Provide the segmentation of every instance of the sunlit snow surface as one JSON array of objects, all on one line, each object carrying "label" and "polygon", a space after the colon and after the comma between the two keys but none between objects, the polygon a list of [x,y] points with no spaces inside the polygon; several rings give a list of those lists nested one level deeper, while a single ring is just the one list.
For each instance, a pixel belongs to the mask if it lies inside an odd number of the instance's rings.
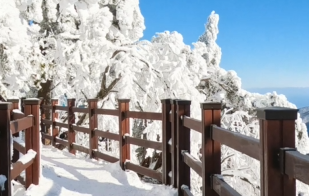
[{"label": "sunlit snow surface", "polygon": [[75,196],[79,195],[108,196],[122,196],[120,195],[133,196],[171,196],[176,195],[176,190],[167,186],[145,183],[141,181],[135,172],[129,171],[122,171],[118,163],[112,163],[100,162],[72,155],[67,152],[58,150],[51,147],[42,147],[42,163],[43,171],[39,186],[31,185],[25,194],[24,191],[20,189],[16,195],[41,196],[66,196],[70,195]]}]

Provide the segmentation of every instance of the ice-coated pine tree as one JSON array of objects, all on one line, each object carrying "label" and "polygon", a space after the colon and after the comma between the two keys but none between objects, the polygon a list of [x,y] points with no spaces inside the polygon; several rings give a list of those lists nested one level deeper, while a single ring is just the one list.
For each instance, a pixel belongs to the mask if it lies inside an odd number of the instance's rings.
[{"label": "ice-coated pine tree", "polygon": [[[200,118],[199,102],[214,101],[223,103],[222,116],[222,126],[236,132],[258,138],[258,122],[255,116],[255,109],[260,107],[273,106],[280,106],[296,108],[294,104],[289,103],[284,95],[279,95],[274,92],[263,95],[251,93],[242,89],[241,80],[235,71],[226,71],[220,67],[221,55],[221,49],[217,44],[219,15],[214,12],[211,13],[205,26],[205,32],[192,47],[184,44],[182,35],[176,32],[170,32],[166,31],[155,35],[151,41],[141,40],[145,27],[138,0],[18,0],[12,1],[0,0],[1,5],[0,10],[0,94],[6,97],[33,96],[38,93],[44,94],[51,92],[53,97],[59,97],[66,93],[68,97],[73,97],[78,100],[90,98],[99,98],[99,107],[110,108],[117,108],[117,98],[131,98],[130,110],[160,112],[160,99],[175,98],[192,100],[191,111],[191,117]],[[227,147],[222,146],[222,173],[230,184],[243,195],[259,195],[259,162]],[[132,135],[153,140],[161,140],[161,123],[146,121],[136,121],[132,123]],[[298,150],[303,153],[309,153],[309,143],[306,128],[299,117],[295,124],[297,133],[295,138]],[[118,122],[112,117],[100,118],[99,129],[117,132]],[[198,159],[201,139],[199,134],[192,133],[191,153]],[[147,157],[159,153],[146,149],[132,149],[137,151],[136,161],[142,162]],[[112,154],[117,154],[117,143],[101,143],[101,150],[107,151]],[[195,194],[200,194],[200,179],[197,174],[192,174],[192,189]],[[309,187],[298,182],[297,191],[309,194]],[[83,125],[87,123],[87,115],[79,115],[77,124]],[[77,140],[82,145],[87,145],[87,138],[78,133]]]}]

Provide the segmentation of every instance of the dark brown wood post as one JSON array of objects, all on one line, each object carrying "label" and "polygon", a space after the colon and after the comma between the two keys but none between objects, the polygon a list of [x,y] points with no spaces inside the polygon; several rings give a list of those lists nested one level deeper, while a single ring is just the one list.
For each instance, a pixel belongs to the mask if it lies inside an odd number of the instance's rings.
[{"label": "dark brown wood post", "polygon": [[69,148],[69,152],[73,154],[76,154],[76,150],[72,148],[74,146],[71,144],[75,143],[75,132],[72,125],[75,124],[75,115],[72,108],[75,106],[75,99],[67,99],[67,103],[68,121],[68,138]]},{"label": "dark brown wood post", "polygon": [[212,188],[211,176],[215,174],[221,174],[221,147],[220,143],[216,142],[217,141],[212,140],[211,133],[211,126],[212,124],[220,126],[221,116],[221,103],[216,103],[210,102],[208,103],[201,103],[202,127],[202,178],[203,196],[216,196],[218,195]]},{"label": "dark brown wood post", "polygon": [[[27,154],[28,150],[33,149],[33,138],[34,132],[32,131],[32,127],[25,130],[25,146],[26,152]],[[34,167],[33,169],[33,164],[26,169],[25,174],[25,185],[27,189],[33,182],[33,173]],[[32,115],[32,108],[30,104],[28,105],[25,104],[25,99],[23,100],[24,112],[26,116],[31,115]]]},{"label": "dark brown wood post", "polygon": [[58,104],[58,99],[52,99],[52,116],[51,114],[53,124],[51,124],[53,125],[49,128],[52,129],[52,135],[53,137],[52,144],[55,148],[56,144],[55,139],[59,134],[59,127],[57,127],[55,123],[56,123],[56,119],[58,118],[58,113],[56,113],[55,105],[56,107]]},{"label": "dark brown wood post", "polygon": [[280,171],[280,167],[279,156],[280,148],[285,147],[295,148],[295,121],[297,118],[297,114],[298,110],[294,109],[279,107],[269,107],[267,108],[261,108],[257,109],[257,116],[260,121],[260,143],[261,147],[260,156],[261,154],[260,167],[261,172],[260,174],[261,192],[261,196],[292,196],[296,194],[296,190],[295,179],[290,178],[286,175],[282,175]]},{"label": "dark brown wood post", "polygon": [[119,140],[120,158],[120,165],[123,170],[125,170],[125,164],[124,164],[126,160],[130,160],[130,145],[128,144],[126,144],[124,137],[125,134],[130,134],[130,124],[129,118],[126,118],[125,113],[125,112],[129,111],[129,105],[130,99],[120,99],[119,101],[118,99],[119,115]]},{"label": "dark brown wood post", "polygon": [[7,179],[4,185],[4,189],[3,192],[0,188],[0,195],[5,195],[11,196],[11,167],[11,159],[10,138],[10,111],[12,108],[12,103],[0,102],[0,151],[0,155],[1,159],[0,160],[0,175],[4,175]]},{"label": "dark brown wood post", "polygon": [[[19,107],[19,99],[8,99],[7,101],[12,103],[12,110],[17,109],[18,111]],[[14,148],[13,153],[12,161],[14,164],[17,160],[18,162],[19,156],[19,151]],[[19,132],[14,134],[13,133],[13,137],[19,137],[20,133]],[[12,115],[11,117],[11,120],[16,120],[18,119],[14,119]]]},{"label": "dark brown wood post", "polygon": [[[28,131],[26,133],[32,131],[31,136],[32,136],[31,140],[27,140],[32,142],[33,143],[28,146],[32,146],[30,148],[31,149],[37,153],[36,156],[32,165],[32,182],[34,185],[38,185],[39,183],[40,169],[40,159],[41,155],[40,154],[40,143],[41,145],[40,138],[40,116],[39,112],[40,106],[40,100],[38,99],[25,99],[24,102],[25,108],[27,108],[27,113],[31,108],[31,113],[29,114],[33,115],[34,119],[34,124],[32,128]],[[26,150],[28,151],[29,149],[28,150],[26,146]],[[29,115],[28,112],[27,115]]]},{"label": "dark brown wood post", "polygon": [[7,102],[11,102],[13,107],[12,108],[11,110],[17,109],[18,111],[19,107],[19,99],[7,99]]},{"label": "dark brown wood post", "polygon": [[97,127],[98,129],[98,123],[97,114],[95,114],[95,110],[97,107],[98,99],[88,99],[88,106],[89,112],[88,110],[89,116],[89,127],[90,131],[89,138],[89,152],[90,158],[93,158],[93,151],[94,149],[98,149],[98,137],[94,135],[96,134],[94,132]]},{"label": "dark brown wood post", "polygon": [[176,100],[177,112],[177,120],[176,124],[177,128],[177,177],[177,184],[178,192],[179,196],[184,196],[183,192],[182,191],[181,186],[184,185],[188,186],[190,189],[190,168],[183,160],[183,158],[182,153],[186,151],[190,153],[190,129],[184,126],[183,125],[183,116],[190,116],[190,109],[191,101],[185,100]]},{"label": "dark brown wood post", "polygon": [[172,183],[174,188],[178,187],[177,186],[177,161],[177,124],[176,105],[176,100],[171,100],[171,121],[171,132],[172,142],[171,149],[172,159],[171,163],[172,173]]},{"label": "dark brown wood post", "polygon": [[169,153],[169,141],[172,140],[172,134],[170,118],[171,106],[171,99],[163,99],[165,100],[161,100],[162,106],[162,174],[163,172],[162,179],[162,183],[168,185],[173,184],[171,183],[171,179],[169,176],[169,172],[172,172],[171,166],[172,162],[172,155],[170,151]]}]

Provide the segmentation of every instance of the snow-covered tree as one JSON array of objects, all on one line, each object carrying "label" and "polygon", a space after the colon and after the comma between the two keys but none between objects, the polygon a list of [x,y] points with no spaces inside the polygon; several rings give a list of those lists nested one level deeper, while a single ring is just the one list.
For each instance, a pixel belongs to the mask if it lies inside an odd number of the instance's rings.
[{"label": "snow-covered tree", "polygon": [[9,1],[1,0],[0,3],[1,4],[0,11],[0,25],[1,27],[0,34],[0,93],[4,98],[19,97],[24,96],[30,92],[30,88],[34,85],[36,78],[38,64],[37,57],[38,43],[31,43],[31,39],[29,35],[29,31],[27,23],[21,16],[20,18],[20,13],[14,1]]}]

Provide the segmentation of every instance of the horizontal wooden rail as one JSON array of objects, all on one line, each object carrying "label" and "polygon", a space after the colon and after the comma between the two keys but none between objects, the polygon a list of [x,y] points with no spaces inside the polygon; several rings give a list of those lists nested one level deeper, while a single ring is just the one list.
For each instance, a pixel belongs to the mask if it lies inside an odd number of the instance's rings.
[{"label": "horizontal wooden rail", "polygon": [[66,106],[54,106],[55,110],[66,111],[68,110],[68,107]]},{"label": "horizontal wooden rail", "polygon": [[55,126],[64,127],[62,128],[67,128],[70,126],[68,124],[60,122],[54,122]]},{"label": "horizontal wooden rail", "polygon": [[230,147],[238,151],[258,160],[260,160],[260,141],[257,139],[235,132],[230,131],[226,129],[219,127],[215,125],[212,125],[212,139],[219,142],[220,143]]},{"label": "horizontal wooden rail", "polygon": [[162,180],[162,173],[158,171],[154,170],[144,167],[128,162],[125,162],[125,168],[133,171],[139,174],[143,175],[156,179],[160,181]]},{"label": "horizontal wooden rail", "polygon": [[24,130],[33,126],[33,116],[29,116],[16,120],[10,121],[10,125],[11,133],[14,134],[20,132],[18,131]]},{"label": "horizontal wooden rail", "polygon": [[19,110],[15,109],[12,111],[13,117],[12,115],[13,119],[20,119],[26,117],[26,115]]},{"label": "horizontal wooden rail", "polygon": [[26,154],[20,158],[17,162],[12,164],[11,175],[11,180],[12,180],[19,176],[23,171],[33,164],[34,160],[36,156],[36,152],[32,151],[28,151],[27,154]]},{"label": "horizontal wooden rail", "polygon": [[109,162],[114,163],[120,160],[119,159],[119,158],[114,157],[104,153],[100,152],[96,150],[94,150],[92,151],[94,158],[99,158]]},{"label": "horizontal wooden rail", "polygon": [[53,140],[54,138],[54,137],[45,133],[42,133],[42,139],[44,139]]},{"label": "horizontal wooden rail", "polygon": [[69,146],[69,142],[66,140],[62,139],[58,137],[55,137],[54,139],[55,143],[58,143],[64,146],[68,147]]},{"label": "horizontal wooden rail", "polygon": [[21,153],[24,154],[26,154],[26,151],[25,146],[14,140],[13,141],[13,145],[14,149],[15,149]]},{"label": "horizontal wooden rail", "polygon": [[97,130],[98,129],[94,130],[94,135],[97,136],[105,138],[114,140],[119,141],[119,134],[117,134],[105,131]]},{"label": "horizontal wooden rail", "polygon": [[162,150],[162,144],[163,143],[154,141],[141,139],[140,138],[136,138],[129,136],[125,136],[125,141],[127,144],[131,144],[144,147],[149,148],[155,149],[158,150]]},{"label": "horizontal wooden rail", "polygon": [[16,177],[16,180],[21,184],[22,184],[24,187],[26,183],[24,177],[23,177],[19,175],[19,176]]},{"label": "horizontal wooden rail", "polygon": [[183,116],[183,125],[186,127],[196,131],[200,133],[202,133],[202,124],[201,120],[196,120],[198,119],[191,118],[187,116]]},{"label": "horizontal wooden rail", "polygon": [[194,196],[191,192],[188,186],[186,185],[182,185],[181,189],[182,191],[184,196]]},{"label": "horizontal wooden rail", "polygon": [[52,125],[54,123],[50,120],[46,119],[41,119],[41,121],[43,124]]},{"label": "horizontal wooden rail", "polygon": [[309,185],[309,157],[308,155],[304,155],[297,151],[285,151],[285,154],[283,159],[281,159],[283,163],[280,164],[283,165],[284,174],[288,175],[290,177],[294,178],[303,182]]},{"label": "horizontal wooden rail", "polygon": [[83,146],[75,143],[74,144],[73,142],[71,147],[75,150],[77,150],[84,153],[89,154],[89,148]]},{"label": "horizontal wooden rail", "polygon": [[88,108],[84,108],[74,107],[72,109],[73,112],[84,113],[88,113]]},{"label": "horizontal wooden rail", "polygon": [[183,160],[187,165],[195,171],[198,175],[202,176],[202,162],[193,157],[191,154],[185,151],[183,153],[182,151]]},{"label": "horizontal wooden rail", "polygon": [[76,125],[72,125],[73,130],[80,132],[87,133],[85,134],[90,134],[91,132],[91,130],[89,128],[85,127],[78,126]]},{"label": "horizontal wooden rail", "polygon": [[62,145],[67,147],[69,144],[67,140],[62,139],[58,137],[54,137],[50,135],[43,133],[42,134],[42,139],[46,139],[56,142],[54,143],[58,143]]},{"label": "horizontal wooden rail", "polygon": [[241,196],[238,192],[234,190],[231,186],[226,183],[221,175],[213,175],[212,178],[212,189],[220,196]]},{"label": "horizontal wooden rail", "polygon": [[131,111],[127,111],[126,113],[125,111],[125,117],[128,118],[144,119],[155,120],[162,120],[162,113],[148,112]]},{"label": "horizontal wooden rail", "polygon": [[100,114],[107,115],[118,116],[119,115],[119,111],[114,109],[95,109],[94,112],[95,110],[95,114]]}]

